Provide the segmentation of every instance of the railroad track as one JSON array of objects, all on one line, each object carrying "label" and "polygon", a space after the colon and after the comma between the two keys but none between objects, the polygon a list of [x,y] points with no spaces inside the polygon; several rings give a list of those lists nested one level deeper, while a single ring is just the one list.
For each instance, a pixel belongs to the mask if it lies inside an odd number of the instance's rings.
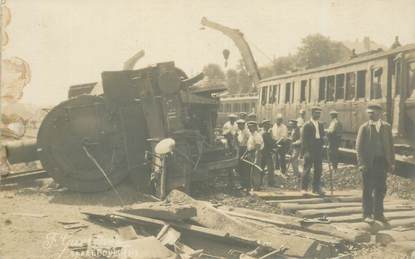
[{"label": "railroad track", "polygon": [[43,169],[39,169],[35,170],[31,170],[13,173],[11,173],[5,176],[0,177],[0,185],[11,184],[29,181],[42,178],[48,178],[49,176],[47,172]]}]

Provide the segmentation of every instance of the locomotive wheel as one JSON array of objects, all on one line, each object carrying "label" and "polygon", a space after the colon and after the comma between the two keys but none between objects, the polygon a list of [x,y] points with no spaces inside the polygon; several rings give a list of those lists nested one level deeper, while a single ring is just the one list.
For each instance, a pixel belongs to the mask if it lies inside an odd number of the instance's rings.
[{"label": "locomotive wheel", "polygon": [[59,184],[66,187],[71,190],[82,192],[96,192],[106,190],[111,187],[103,173],[99,170],[97,166],[85,151],[84,147],[96,161],[103,170],[113,185],[116,185],[128,176],[128,171],[125,152],[121,144],[123,141],[118,129],[117,117],[113,115],[106,109],[103,98],[98,96],[84,95],[72,99],[66,100],[51,110],[44,119],[38,134],[38,144],[40,160],[43,166],[51,177]]}]

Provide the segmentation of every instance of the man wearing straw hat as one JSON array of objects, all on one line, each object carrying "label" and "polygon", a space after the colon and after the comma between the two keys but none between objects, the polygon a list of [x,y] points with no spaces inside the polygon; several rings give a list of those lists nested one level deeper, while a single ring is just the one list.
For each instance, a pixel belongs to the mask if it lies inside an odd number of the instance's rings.
[{"label": "man wearing straw hat", "polygon": [[234,114],[229,114],[228,116],[229,120],[224,124],[222,133],[225,138],[227,141],[228,147],[231,152],[234,150],[234,146],[235,138],[234,140],[237,131],[238,129],[238,125],[237,127],[236,121],[238,117]]}]

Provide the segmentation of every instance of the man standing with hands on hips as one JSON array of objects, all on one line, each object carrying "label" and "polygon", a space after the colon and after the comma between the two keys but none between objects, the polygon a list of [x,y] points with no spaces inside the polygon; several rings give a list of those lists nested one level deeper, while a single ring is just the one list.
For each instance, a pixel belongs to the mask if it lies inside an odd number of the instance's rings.
[{"label": "man standing with hands on hips", "polygon": [[381,105],[373,104],[368,106],[367,113],[370,120],[363,124],[359,129],[356,141],[357,160],[360,172],[362,173],[363,185],[362,203],[363,211],[363,221],[370,222],[374,219],[386,223],[387,221],[384,215],[384,208],[383,204],[386,193],[386,185],[387,171],[392,172],[395,170],[394,153],[391,125],[381,120],[382,109]]}]

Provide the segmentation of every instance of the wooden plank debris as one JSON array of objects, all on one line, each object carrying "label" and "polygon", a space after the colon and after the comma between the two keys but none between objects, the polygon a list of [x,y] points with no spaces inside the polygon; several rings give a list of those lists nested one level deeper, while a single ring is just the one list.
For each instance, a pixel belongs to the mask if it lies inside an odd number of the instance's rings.
[{"label": "wooden plank debris", "polygon": [[79,221],[69,220],[61,220],[57,221],[57,222],[63,225],[68,225],[81,223]]},{"label": "wooden plank debris", "polygon": [[138,238],[138,236],[133,226],[131,225],[126,225],[128,226],[124,226],[117,228],[117,231],[120,236],[122,240],[133,240]]},{"label": "wooden plank debris", "polygon": [[278,200],[266,200],[266,203],[276,205],[284,203],[288,203],[309,204],[327,203],[334,202],[345,202],[343,203],[351,202],[361,202],[361,196],[345,196],[333,197],[329,196],[331,197],[310,198],[294,199],[290,199],[284,200],[286,199]]},{"label": "wooden plank debris", "polygon": [[336,203],[328,203],[308,204],[279,204],[279,207],[282,209],[283,213],[290,213],[294,212],[298,210],[321,209],[335,208],[354,207],[361,207],[361,203],[350,202],[348,203],[334,202]]},{"label": "wooden plank debris", "polygon": [[194,249],[184,244],[177,240],[174,246],[175,252],[178,254],[180,254],[181,258],[185,259],[186,258],[190,258],[188,259],[195,258],[200,258],[200,255],[205,252],[204,251],[203,249],[194,250]]},{"label": "wooden plank debris", "polygon": [[[334,223],[345,222],[351,222],[349,223],[356,222],[361,222],[362,220],[362,215],[363,214],[359,213],[357,214],[345,215],[339,216],[329,217],[329,220]],[[389,219],[389,220],[396,219],[407,218],[411,218],[415,217],[415,210],[411,210],[407,211],[398,211],[386,212],[384,213],[385,217]]]},{"label": "wooden plank debris", "polygon": [[272,248],[277,249],[283,246],[288,248],[286,255],[302,257],[307,257],[314,256],[315,250],[318,244],[317,241],[305,238],[295,236],[279,235],[269,235],[265,232],[242,223],[242,222],[228,215],[224,212],[213,207],[210,203],[193,199],[186,194],[177,190],[173,190],[166,198],[170,203],[185,203],[195,207],[197,210],[197,216],[192,218],[192,220],[210,229],[220,230],[240,236],[242,236],[270,243]]},{"label": "wooden plank debris", "polygon": [[182,232],[188,232],[195,235],[206,238],[211,239],[217,240],[225,243],[238,244],[248,247],[255,247],[259,245],[257,240],[241,237],[222,231],[210,229],[194,225],[187,224],[180,222],[168,222],[156,219],[149,218],[120,212],[115,212],[111,214],[107,214],[95,212],[90,212],[84,211],[83,214],[88,216],[93,220],[118,220],[123,222],[127,222],[134,225],[136,224],[160,229],[165,225],[170,225]]},{"label": "wooden plank debris", "polygon": [[294,229],[305,231],[317,234],[323,234],[328,235],[342,239],[347,241],[358,242],[366,242],[370,241],[370,234],[364,231],[357,231],[340,226],[332,224],[328,225],[329,224],[312,223],[314,224],[302,224],[298,218],[294,217],[280,215],[261,212],[256,211],[247,209],[239,208],[233,208],[233,211],[226,211],[227,214],[237,217],[246,218],[256,220],[262,222],[273,224],[277,226]]},{"label": "wooden plank debris", "polygon": [[121,245],[122,245],[122,249],[125,253],[121,252],[121,257],[119,257],[123,259],[132,258],[138,259],[159,258],[174,259],[178,258],[177,254],[167,248],[158,240],[153,236],[148,236],[150,237],[145,237],[133,240],[124,241]]},{"label": "wooden plank debris", "polygon": [[77,223],[75,224],[68,224],[63,226],[65,230],[66,229],[77,229],[86,228],[89,226],[81,223]]},{"label": "wooden plank debris", "polygon": [[157,239],[160,240],[161,243],[166,246],[170,246],[174,247],[175,243],[180,239],[181,235],[181,233],[177,231],[169,225],[165,225],[160,231],[157,236]]},{"label": "wooden plank debris", "polygon": [[315,198],[338,197],[351,196],[355,196],[360,195],[358,192],[354,191],[338,191],[333,195],[319,196],[321,195],[310,193],[304,193],[297,191],[283,191],[285,192],[277,191],[254,191],[250,194],[259,198],[267,200],[287,200],[294,199]]},{"label": "wooden plank debris", "polygon": [[196,209],[190,205],[184,204],[173,204],[165,202],[145,202],[147,203],[135,204],[136,205],[120,210],[123,212],[135,215],[147,217],[164,220],[174,220],[178,221],[192,218],[192,217],[196,216]]},{"label": "wooden plank debris", "polygon": [[47,217],[47,215],[34,213],[13,213],[9,215],[17,216],[30,217],[40,218]]},{"label": "wooden plank debris", "polygon": [[[361,207],[353,207],[349,208],[342,208],[322,209],[318,209],[300,210],[296,211],[296,216],[307,218],[314,218],[324,216],[335,216],[352,214],[357,213],[361,213],[362,209]],[[385,207],[385,212],[392,211],[403,211],[414,210],[415,208],[414,206],[410,205],[404,205],[392,204],[390,205]]]}]

